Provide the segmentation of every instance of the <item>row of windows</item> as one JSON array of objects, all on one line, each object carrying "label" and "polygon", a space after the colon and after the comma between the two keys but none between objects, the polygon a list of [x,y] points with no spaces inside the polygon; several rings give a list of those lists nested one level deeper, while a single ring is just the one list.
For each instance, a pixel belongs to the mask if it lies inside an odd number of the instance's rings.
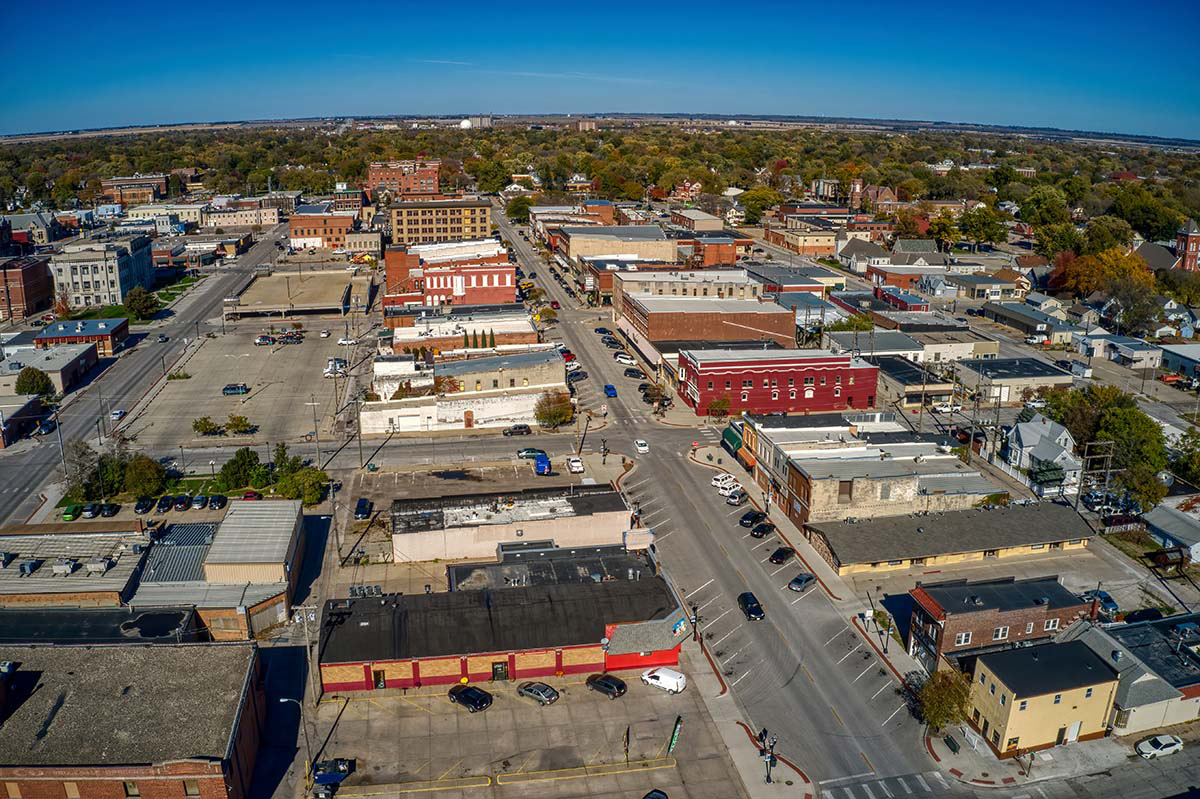
[{"label": "row of windows", "polygon": [[[182,780],[183,797],[200,797],[200,786],[198,780]],[[128,798],[134,798],[142,796],[136,781],[123,781],[124,796]],[[63,782],[63,787],[66,799],[80,799],[78,784],[74,782]],[[23,799],[19,783],[7,782],[5,786],[8,799]]]},{"label": "row of windows", "polygon": [[[777,388],[779,384],[778,378],[763,378],[762,388]],[[754,387],[752,379],[743,379],[741,383],[741,389],[750,389]],[[803,386],[812,386],[816,384],[815,377],[803,377]],[[821,375],[819,384],[824,387],[827,383],[827,376]],[[835,375],[834,384],[839,386],[842,381],[841,375]],[[791,387],[795,386],[795,377],[788,378],[787,385]],[[714,389],[714,381],[707,381],[707,387],[710,392]],[[733,382],[726,380],[724,386],[726,390],[730,390]],[[852,374],[848,379],[848,385],[854,385],[855,379]]]},{"label": "row of windows", "polygon": [[[813,388],[804,388],[803,399],[813,399],[815,393]],[[745,403],[749,401],[749,393],[743,389],[740,396],[741,402]],[[788,391],[789,399],[793,400],[797,399],[797,390],[793,388]],[[771,400],[778,400],[780,395],[780,390],[776,389],[771,391]],[[839,386],[834,388],[833,395],[836,399],[841,397],[841,387]],[[712,385],[710,381],[708,389],[712,390]]]},{"label": "row of windows", "polygon": [[426,282],[427,288],[452,288],[456,277],[469,288],[480,287],[490,287],[512,286],[513,273],[503,275],[497,274],[472,274],[464,276],[447,275],[443,276],[430,276]]},{"label": "row of windows", "polygon": [[[1010,627],[1006,626],[999,626],[994,629],[992,641],[999,641],[1006,640],[1009,635]],[[969,631],[957,633],[955,639],[955,646],[964,646],[971,643],[973,633]],[[1056,618],[1044,620],[1043,631],[1048,632],[1058,630],[1060,625],[1060,620]],[[1025,634],[1031,634],[1034,632],[1035,622],[1028,622],[1026,626]]]},{"label": "row of windows", "polygon": [[[1028,700],[1021,700],[1018,707],[1018,711],[1026,711],[1028,704]],[[997,685],[993,682],[989,684],[989,693],[994,696],[997,694]],[[999,701],[1001,706],[1005,706],[1007,702],[1007,695],[1002,692],[999,695]],[[1085,689],[1085,699],[1092,698],[1094,689],[1091,686]],[[1053,705],[1061,704],[1062,694],[1060,693],[1053,696]],[[980,673],[980,685],[987,684],[986,674]],[[976,718],[978,718],[978,711],[976,711]]]}]

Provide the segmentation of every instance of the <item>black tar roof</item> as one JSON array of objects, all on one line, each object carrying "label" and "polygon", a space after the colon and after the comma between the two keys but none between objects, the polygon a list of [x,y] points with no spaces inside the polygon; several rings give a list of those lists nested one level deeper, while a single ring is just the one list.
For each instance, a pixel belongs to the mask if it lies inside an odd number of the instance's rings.
[{"label": "black tar roof", "polygon": [[1011,358],[1007,359],[965,359],[958,362],[960,366],[980,374],[984,378],[996,380],[1041,377],[1071,377],[1070,373],[1047,362],[1031,358]]},{"label": "black tar roof", "polygon": [[1089,605],[1059,583],[1057,575],[1020,580],[1010,577],[993,580],[970,582],[965,579],[922,584],[917,585],[948,614],[965,614],[995,611],[1005,612],[1040,606],[1055,609]]},{"label": "black tar roof", "polygon": [[615,580],[633,580],[653,573],[646,562],[631,554],[621,545],[559,549],[550,542],[521,542],[501,544],[501,560],[448,566],[450,591],[553,585],[567,583],[591,583]]},{"label": "black tar roof", "polygon": [[1114,681],[1117,677],[1116,672],[1081,640],[1014,649],[981,655],[976,663],[986,667],[1013,692],[1015,698],[1027,698],[1062,692]]},{"label": "black tar roof", "polygon": [[923,383],[928,386],[938,386],[948,383],[941,378],[928,372],[918,365],[900,356],[888,355],[865,355],[863,359],[877,366],[882,373],[901,386],[921,386]]},{"label": "black tar roof", "polygon": [[1104,630],[1156,674],[1175,688],[1182,688],[1200,683],[1200,656],[1192,649],[1200,645],[1200,614],[1181,614],[1160,620],[1113,626]]},{"label": "black tar roof", "polygon": [[729,349],[734,350],[767,350],[782,349],[781,345],[773,340],[769,339],[765,341],[715,341],[693,340],[672,340],[655,342],[654,347],[662,354],[690,350]]},{"label": "black tar roof", "polygon": [[664,619],[679,611],[678,603],[662,577],[647,577],[638,581],[594,582],[351,600],[331,600],[325,604],[321,635],[320,663],[342,663],[513,651],[596,644],[605,636],[606,625]]},{"label": "black tar roof", "polygon": [[746,418],[756,422],[768,429],[801,429],[849,426],[850,422],[840,413],[832,412],[802,415],[774,416],[759,414],[747,414]]},{"label": "black tar roof", "polygon": [[199,640],[193,618],[193,608],[46,608],[26,609],[10,608],[0,609],[0,644],[143,643],[190,641]]}]

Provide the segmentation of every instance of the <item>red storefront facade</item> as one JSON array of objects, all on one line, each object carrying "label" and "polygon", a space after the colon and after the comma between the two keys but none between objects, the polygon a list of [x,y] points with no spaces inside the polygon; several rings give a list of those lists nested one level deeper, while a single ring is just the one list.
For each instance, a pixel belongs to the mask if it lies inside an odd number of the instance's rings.
[{"label": "red storefront facade", "polygon": [[851,409],[874,408],[878,371],[876,367],[850,355],[813,350],[684,350],[678,355],[679,397],[699,415],[706,415],[712,401],[728,398],[730,405],[728,413],[774,413],[803,414]]}]

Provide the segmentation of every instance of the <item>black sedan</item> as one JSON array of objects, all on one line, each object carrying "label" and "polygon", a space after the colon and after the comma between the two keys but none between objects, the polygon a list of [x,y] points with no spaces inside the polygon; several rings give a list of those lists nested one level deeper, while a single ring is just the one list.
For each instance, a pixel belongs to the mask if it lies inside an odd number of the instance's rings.
[{"label": "black sedan", "polygon": [[448,697],[451,703],[458,704],[466,708],[469,712],[473,713],[485,710],[490,707],[493,701],[492,695],[486,691],[475,686],[459,684],[451,688],[448,693]]},{"label": "black sedan", "polygon": [[646,376],[641,370],[634,368],[628,368],[624,370],[623,375],[628,378],[644,380]]},{"label": "black sedan", "polygon": [[786,563],[795,555],[794,549],[787,547],[780,547],[773,552],[769,559],[770,563],[778,565]]},{"label": "black sedan", "polygon": [[612,331],[605,327],[598,327],[594,329],[595,334],[607,335],[611,335]]},{"label": "black sedan", "polygon": [[755,538],[764,538],[777,532],[774,524],[769,522],[763,522],[754,526],[749,534]]},{"label": "black sedan", "polygon": [[744,592],[738,596],[737,601],[740,608],[749,621],[762,620],[765,618],[765,613],[759,602],[753,593],[749,592]]},{"label": "black sedan", "polygon": [[135,514],[142,515],[149,513],[154,508],[155,502],[154,498],[150,497],[142,497],[137,500],[134,510]]},{"label": "black sedan", "polygon": [[120,509],[120,505],[115,503],[105,503],[100,506],[100,516],[104,518],[111,518],[116,516]]},{"label": "black sedan", "polygon": [[168,495],[163,495],[157,502],[155,509],[157,513],[165,513],[173,507],[175,501],[173,496]]},{"label": "black sedan", "polygon": [[192,497],[185,494],[183,494],[176,497],[174,501],[174,509],[178,511],[185,511],[192,507]]},{"label": "black sedan", "polygon": [[580,370],[568,373],[566,377],[567,382],[571,383],[588,378],[588,372]]},{"label": "black sedan", "polygon": [[739,519],[739,526],[750,528],[755,526],[766,520],[767,514],[761,511],[755,510],[751,510],[743,514]]},{"label": "black sedan", "polygon": [[599,692],[614,700],[625,694],[628,689],[624,681],[613,675],[609,674],[593,674],[588,677],[586,681],[587,687],[591,690]]}]

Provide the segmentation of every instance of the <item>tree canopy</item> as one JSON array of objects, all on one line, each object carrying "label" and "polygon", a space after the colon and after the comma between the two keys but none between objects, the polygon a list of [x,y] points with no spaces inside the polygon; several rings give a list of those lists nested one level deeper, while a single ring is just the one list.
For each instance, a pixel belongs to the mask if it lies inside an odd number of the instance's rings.
[{"label": "tree canopy", "polygon": [[15,392],[20,395],[32,395],[47,396],[54,393],[55,389],[50,377],[43,371],[33,366],[25,366],[19,373],[14,388]]}]

